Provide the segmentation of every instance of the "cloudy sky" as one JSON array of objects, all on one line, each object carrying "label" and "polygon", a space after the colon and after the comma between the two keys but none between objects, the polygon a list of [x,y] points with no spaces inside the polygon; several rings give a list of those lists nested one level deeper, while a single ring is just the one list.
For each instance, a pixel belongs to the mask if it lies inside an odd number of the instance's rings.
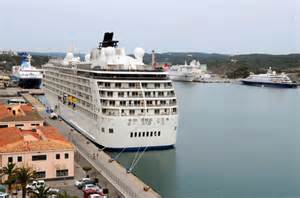
[{"label": "cloudy sky", "polygon": [[116,39],[120,40],[120,45],[125,47],[128,54],[136,47],[143,47],[148,51],[155,49],[160,52],[183,51],[227,53],[227,54],[248,53],[270,53],[277,54],[300,53],[300,0],[294,0],[108,0],[15,0],[0,0],[0,49],[6,49],[40,51],[65,51],[73,45],[75,49],[81,52],[87,52],[92,48],[96,47],[102,38],[102,34],[106,31],[114,31]]}]

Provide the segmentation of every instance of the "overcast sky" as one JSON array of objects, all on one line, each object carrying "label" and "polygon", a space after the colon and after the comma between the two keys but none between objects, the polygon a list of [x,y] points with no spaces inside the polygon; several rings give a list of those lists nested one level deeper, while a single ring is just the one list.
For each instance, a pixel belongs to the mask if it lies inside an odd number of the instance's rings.
[{"label": "overcast sky", "polygon": [[152,49],[163,52],[185,51],[234,54],[241,53],[271,53],[275,54],[300,53],[300,0],[24,0],[0,0],[0,49],[6,49],[40,51],[65,51],[73,45],[79,52],[88,52],[91,48],[95,48],[102,39],[104,31],[114,31],[116,39],[120,40],[120,45],[127,49],[127,53],[131,53],[135,47],[144,47],[148,53]]}]

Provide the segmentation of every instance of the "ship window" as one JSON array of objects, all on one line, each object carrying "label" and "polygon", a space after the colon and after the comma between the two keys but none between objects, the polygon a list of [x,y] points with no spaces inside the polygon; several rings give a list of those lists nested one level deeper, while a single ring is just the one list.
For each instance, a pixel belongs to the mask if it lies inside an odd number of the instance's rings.
[{"label": "ship window", "polygon": [[60,154],[56,154],[56,159],[60,159]]},{"label": "ship window", "polygon": [[102,109],[102,113],[105,114],[106,113],[106,109]]},{"label": "ship window", "polygon": [[121,83],[115,83],[115,87],[120,88],[121,87]]},{"label": "ship window", "polygon": [[129,110],[130,115],[134,115],[135,111],[136,110]]},{"label": "ship window", "polygon": [[104,134],[105,130],[102,126],[101,130]]},{"label": "ship window", "polygon": [[137,132],[135,132],[134,136],[137,137]]},{"label": "ship window", "polygon": [[145,137],[145,132],[143,132],[142,136]]},{"label": "ship window", "polygon": [[109,133],[113,133],[113,131],[114,133],[113,128],[109,128]]},{"label": "ship window", "polygon": [[131,139],[133,136],[133,132],[131,132],[130,135]]},{"label": "ship window", "polygon": [[146,135],[148,138],[149,136],[149,132],[147,130]]},{"label": "ship window", "polygon": [[153,136],[153,132],[151,130],[150,136],[152,137]]},{"label": "ship window", "polygon": [[0,128],[7,128],[9,126],[7,125],[0,125]]},{"label": "ship window", "polygon": [[141,132],[139,132],[138,136],[141,137]]},{"label": "ship window", "polygon": [[113,92],[107,92],[107,96],[112,97],[113,96]]},{"label": "ship window", "polygon": [[172,112],[173,110],[173,113],[176,113],[176,108],[173,108]]},{"label": "ship window", "polygon": [[129,83],[129,87],[131,88],[136,86],[135,85],[134,83]]},{"label": "ship window", "polygon": [[147,83],[142,83],[142,87],[145,88],[147,87]]},{"label": "ship window", "polygon": [[159,114],[159,109],[155,109],[155,114]]},{"label": "ship window", "polygon": [[158,136],[162,135],[161,134],[160,130],[159,132],[158,130]]},{"label": "ship window", "polygon": [[110,83],[105,83],[105,87],[110,87]]},{"label": "ship window", "polygon": [[118,95],[120,97],[124,97],[124,92],[119,92]]},{"label": "ship window", "polygon": [[154,132],[154,136],[157,136],[157,132],[155,130]]},{"label": "ship window", "polygon": [[155,88],[159,88],[160,86],[160,84],[159,83],[155,83]]},{"label": "ship window", "polygon": [[120,105],[123,106],[127,105],[126,104],[126,101],[120,101]]}]

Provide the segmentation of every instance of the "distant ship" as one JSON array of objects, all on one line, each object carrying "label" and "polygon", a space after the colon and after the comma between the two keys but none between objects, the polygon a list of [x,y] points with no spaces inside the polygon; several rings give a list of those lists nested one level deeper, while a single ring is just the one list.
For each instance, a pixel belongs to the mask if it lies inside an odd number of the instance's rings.
[{"label": "distant ship", "polygon": [[290,79],[285,73],[277,74],[276,71],[272,71],[272,68],[270,67],[267,72],[266,74],[250,74],[250,76],[242,80],[241,80],[243,84],[249,85],[260,86],[274,87],[287,88],[296,88],[297,86],[298,85],[294,82],[290,80]]},{"label": "distant ship", "polygon": [[105,33],[103,41],[99,44],[99,48],[95,49],[89,54],[85,55],[85,61],[82,62],[79,57],[75,57],[70,51],[63,60],[50,60],[47,64],[43,65],[44,71],[43,88],[48,102],[53,111],[66,121],[73,126],[90,139],[98,144],[111,149],[117,149],[138,150],[141,148],[167,148],[172,147],[176,142],[176,137],[178,125],[178,107],[174,87],[166,72],[161,69],[143,63],[144,50],[141,48],[134,49],[134,57],[125,55],[125,49],[117,46],[118,41],[113,41],[113,33]]},{"label": "distant ship", "polygon": [[42,71],[43,70],[37,69],[35,67],[31,66],[30,59],[31,61],[31,56],[28,54],[24,52],[22,53],[18,53],[18,54],[21,58],[21,65],[19,66],[13,66],[12,69],[12,81],[22,88],[40,88],[43,76]]},{"label": "distant ship", "polygon": [[175,81],[184,81],[191,82],[193,81],[207,79],[211,77],[210,74],[208,74],[206,73],[207,67],[205,64],[200,64],[200,62],[195,60],[192,60],[189,65],[185,62],[185,64],[183,65],[174,65],[170,67],[169,72],[169,78]]}]

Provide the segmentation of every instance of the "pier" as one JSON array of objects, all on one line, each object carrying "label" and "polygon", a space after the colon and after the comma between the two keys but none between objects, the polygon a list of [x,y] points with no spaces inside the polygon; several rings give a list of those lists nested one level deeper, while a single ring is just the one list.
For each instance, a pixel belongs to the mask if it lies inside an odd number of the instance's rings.
[{"label": "pier", "polygon": [[132,198],[160,198],[161,196],[132,173],[127,173],[127,170],[120,164],[116,161],[112,160],[111,157],[81,134],[62,120],[53,120],[49,119],[49,115],[45,112],[45,108],[38,100],[28,93],[25,93],[21,95],[36,108],[45,119],[46,122],[58,128],[66,138],[74,144],[78,153],[82,157],[87,161],[112,185],[125,197]]}]

